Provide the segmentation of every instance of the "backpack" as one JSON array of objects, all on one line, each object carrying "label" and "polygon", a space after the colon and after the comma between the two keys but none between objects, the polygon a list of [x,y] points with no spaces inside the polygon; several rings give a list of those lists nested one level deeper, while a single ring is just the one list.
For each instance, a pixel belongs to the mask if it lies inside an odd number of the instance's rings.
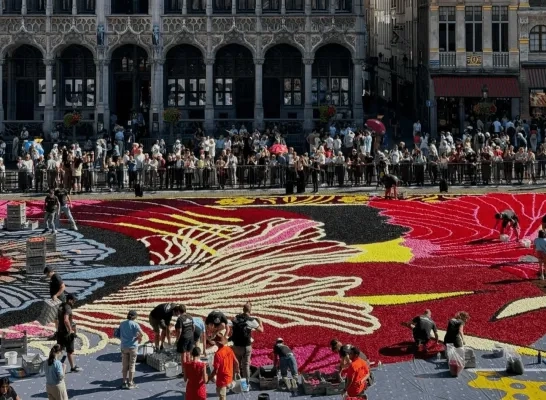
[{"label": "backpack", "polygon": [[239,314],[233,321],[233,330],[232,339],[237,346],[239,342],[245,345],[250,345],[251,341],[251,335],[252,329],[248,326],[247,322],[250,318],[244,314]]}]

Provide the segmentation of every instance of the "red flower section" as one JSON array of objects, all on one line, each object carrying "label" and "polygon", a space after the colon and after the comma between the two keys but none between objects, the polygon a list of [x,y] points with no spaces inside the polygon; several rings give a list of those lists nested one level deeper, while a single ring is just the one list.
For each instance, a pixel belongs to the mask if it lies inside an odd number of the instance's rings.
[{"label": "red flower section", "polygon": [[[520,217],[523,237],[533,237],[546,210],[546,195],[491,195],[482,197],[463,197],[439,203],[412,201],[371,201],[391,222],[412,229],[405,237],[406,245],[411,247],[414,257],[410,264],[369,262],[357,264],[344,262],[355,251],[343,244],[329,240],[318,226],[306,216],[274,209],[258,208],[221,209],[199,206],[184,200],[118,201],[76,206],[73,212],[79,223],[124,233],[148,245],[152,262],[176,264],[195,260],[194,273],[188,275],[185,267],[143,274],[139,279],[109,297],[95,301],[89,309],[81,308],[83,323],[112,335],[111,328],[103,321],[115,321],[130,308],[147,311],[151,306],[163,301],[185,301],[190,311],[220,309],[232,317],[248,299],[263,307],[256,314],[268,319],[264,334],[256,334],[254,346],[257,359],[266,364],[276,338],[281,336],[296,353],[302,370],[331,369],[337,360],[327,349],[330,339],[335,337],[346,343],[357,344],[373,361],[393,362],[411,358],[405,348],[412,332],[402,324],[429,307],[440,329],[445,329],[448,319],[458,311],[465,310],[473,317],[465,329],[467,335],[527,346],[540,339],[546,332],[541,321],[546,320],[546,310],[534,311],[532,317],[522,315],[493,321],[495,314],[510,302],[521,298],[538,296],[543,293],[529,281],[507,282],[512,276],[490,266],[512,261],[511,270],[524,271],[519,258],[531,252],[515,243],[501,243],[494,229],[494,213],[512,208]],[[238,290],[257,284],[265,280],[263,290],[237,296]],[[428,300],[426,294],[468,292],[474,293]],[[359,319],[365,333],[355,328],[347,329],[361,315],[370,316],[367,320]],[[375,296],[373,310],[358,297]],[[421,295],[423,300],[418,302],[409,295]],[[325,212],[336,212],[333,207]]]},{"label": "red flower section", "polygon": [[523,278],[535,278],[538,269],[538,265],[522,262],[522,258],[533,254],[533,250],[524,247],[516,241],[513,232],[510,242],[500,242],[499,231],[494,228],[496,222],[494,215],[505,210],[513,210],[518,215],[521,229],[520,239],[526,238],[532,241],[537,236],[537,232],[541,225],[541,219],[546,213],[546,194],[524,194],[516,195],[495,193],[484,196],[466,196],[447,201],[434,203],[373,200],[369,204],[382,210],[382,215],[390,217],[391,223],[408,227],[412,229],[406,236],[406,244],[413,250],[415,257],[410,264],[426,268],[440,268],[458,266],[485,266],[499,268]]}]

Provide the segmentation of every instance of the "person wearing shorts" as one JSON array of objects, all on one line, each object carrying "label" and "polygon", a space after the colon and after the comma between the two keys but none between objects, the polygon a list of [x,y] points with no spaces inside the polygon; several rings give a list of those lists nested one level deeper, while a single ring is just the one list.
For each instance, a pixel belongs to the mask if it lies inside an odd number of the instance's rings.
[{"label": "person wearing shorts", "polygon": [[74,219],[71,213],[71,209],[72,205],[70,196],[65,189],[55,189],[55,195],[59,202],[59,208],[56,214],[56,220],[55,224],[56,228],[60,228],[60,222],[61,212],[65,215],[69,222],[72,230],[76,231],[78,230]]},{"label": "person wearing shorts", "polygon": [[509,226],[515,231],[516,235],[516,240],[519,240],[519,221],[518,217],[514,211],[510,210],[504,210],[503,212],[495,214],[496,223],[494,229],[497,229],[498,223],[502,221],[502,224],[500,232],[501,235],[504,234],[506,228]]},{"label": "person wearing shorts", "polygon": [[58,344],[66,351],[68,360],[71,368],[71,372],[80,372],[81,368],[75,365],[74,360],[74,354],[75,348],[74,344],[75,338],[75,332],[72,317],[72,309],[76,299],[74,295],[68,294],[66,297],[66,302],[59,308],[58,319],[58,326],[56,336]]},{"label": "person wearing shorts", "polygon": [[206,343],[206,329],[205,324],[202,318],[200,317],[193,317],[194,331],[194,341],[195,345],[203,346],[203,355],[206,355],[205,347]]},{"label": "person wearing shorts", "polygon": [[182,366],[190,361],[190,353],[195,346],[194,335],[194,331],[195,329],[193,319],[190,315],[186,313],[186,308],[184,305],[180,305],[182,314],[178,318],[176,322],[175,326],[177,341],[177,351],[181,356],[181,364]]},{"label": "person wearing shorts", "polygon": [[122,376],[123,380],[122,389],[133,389],[137,388],[134,382],[134,376],[137,358],[138,344],[143,336],[143,333],[139,325],[136,321],[138,315],[136,311],[132,310],[128,312],[127,319],[120,324],[119,329],[119,337],[121,342],[122,362]]},{"label": "person wearing shorts", "polygon": [[239,371],[239,364],[231,347],[227,346],[228,338],[219,334],[215,339],[216,344],[219,348],[214,357],[213,370],[210,376],[210,380],[216,383],[216,392],[219,397],[219,400],[226,400],[227,392],[228,388],[232,386],[234,371]]},{"label": "person wearing shorts", "polygon": [[171,340],[169,328],[173,316],[178,317],[181,313],[181,306],[174,303],[163,303],[155,307],[151,312],[149,316],[149,322],[151,327],[154,332],[154,343],[156,349],[163,350],[165,339],[167,339],[169,345],[171,344]]},{"label": "person wearing shorts", "polygon": [[544,280],[544,266],[546,262],[546,233],[544,230],[540,230],[537,237],[534,241],[534,245],[536,256],[538,260],[539,268],[538,275]]}]

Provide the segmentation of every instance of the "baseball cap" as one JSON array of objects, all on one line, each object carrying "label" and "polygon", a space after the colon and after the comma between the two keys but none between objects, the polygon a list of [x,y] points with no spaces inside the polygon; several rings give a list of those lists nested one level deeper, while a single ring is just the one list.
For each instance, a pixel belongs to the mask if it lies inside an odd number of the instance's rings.
[{"label": "baseball cap", "polygon": [[276,343],[281,343],[285,341],[281,338],[277,338]]},{"label": "baseball cap", "polygon": [[137,312],[134,310],[130,310],[128,313],[128,318],[136,318],[137,316]]}]

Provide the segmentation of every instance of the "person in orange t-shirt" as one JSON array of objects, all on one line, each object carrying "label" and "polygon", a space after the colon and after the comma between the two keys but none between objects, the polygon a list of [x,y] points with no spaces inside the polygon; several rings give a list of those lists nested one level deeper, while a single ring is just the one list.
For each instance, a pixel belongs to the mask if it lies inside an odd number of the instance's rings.
[{"label": "person in orange t-shirt", "polygon": [[227,347],[227,338],[219,334],[215,339],[218,349],[214,357],[213,368],[214,368],[210,376],[210,380],[216,383],[216,391],[220,400],[226,400],[227,390],[233,380],[234,371],[239,371],[239,363],[231,347]]},{"label": "person in orange t-shirt", "polygon": [[347,378],[345,390],[343,394],[343,398],[360,396],[366,389],[366,383],[370,373],[368,365],[364,360],[359,357],[360,353],[360,349],[356,347],[351,347],[349,355],[351,363],[347,371]]}]

